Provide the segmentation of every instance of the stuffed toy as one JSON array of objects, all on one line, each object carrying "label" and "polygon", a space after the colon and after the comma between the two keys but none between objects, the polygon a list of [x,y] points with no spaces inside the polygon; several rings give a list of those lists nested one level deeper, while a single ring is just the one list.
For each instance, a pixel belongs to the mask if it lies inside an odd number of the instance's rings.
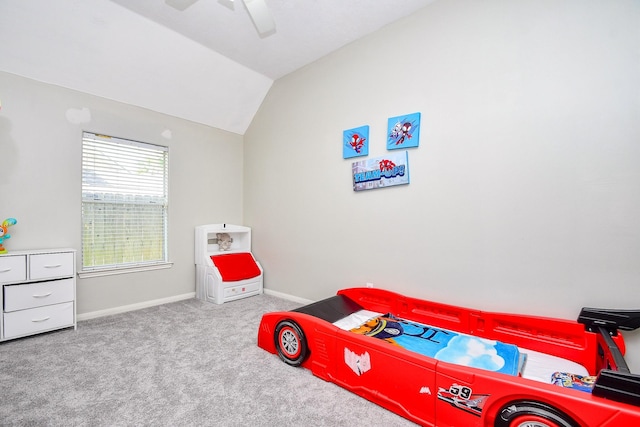
[{"label": "stuffed toy", "polygon": [[226,251],[230,250],[233,240],[228,233],[217,233],[217,240],[220,252],[221,251]]},{"label": "stuffed toy", "polygon": [[9,227],[16,224],[18,222],[13,218],[9,218],[4,220],[0,226],[0,254],[7,253],[6,249],[4,248],[2,244],[5,240],[10,238],[11,237],[8,233],[8,227]]}]

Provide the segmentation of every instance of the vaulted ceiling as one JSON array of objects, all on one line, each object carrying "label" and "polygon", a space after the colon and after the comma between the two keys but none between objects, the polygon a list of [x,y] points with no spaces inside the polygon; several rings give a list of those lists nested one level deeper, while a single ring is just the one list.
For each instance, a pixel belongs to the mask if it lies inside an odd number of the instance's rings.
[{"label": "vaulted ceiling", "polygon": [[260,37],[242,0],[186,0],[191,5],[182,11],[170,4],[184,0],[0,0],[0,70],[161,112],[243,135],[274,80],[302,67],[333,51],[425,6],[434,0],[264,0],[275,23],[275,32]]},{"label": "vaulted ceiling", "polygon": [[[275,23],[275,32],[259,35],[243,2],[239,0],[52,0],[0,0],[0,70],[76,90],[146,108],[243,135],[274,81],[429,4],[435,0],[264,0]],[[190,4],[184,11],[174,6],[181,1]]]}]

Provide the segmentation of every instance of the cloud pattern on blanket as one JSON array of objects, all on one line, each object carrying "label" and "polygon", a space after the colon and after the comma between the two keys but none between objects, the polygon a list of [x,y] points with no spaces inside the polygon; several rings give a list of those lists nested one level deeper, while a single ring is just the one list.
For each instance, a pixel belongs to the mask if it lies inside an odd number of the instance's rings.
[{"label": "cloud pattern on blanket", "polygon": [[350,331],[381,339],[411,351],[434,358],[441,361],[512,375],[518,375],[521,365],[521,360],[518,348],[513,345],[478,337],[397,318],[392,315],[388,314],[370,319],[358,327]]},{"label": "cloud pattern on blanket", "polygon": [[499,355],[495,345],[499,344],[495,341],[483,340],[470,336],[461,336],[460,335],[451,339],[448,343],[447,347],[437,352],[434,357],[439,360],[446,360],[458,364],[493,371],[498,371],[504,367],[505,363],[505,359]]}]

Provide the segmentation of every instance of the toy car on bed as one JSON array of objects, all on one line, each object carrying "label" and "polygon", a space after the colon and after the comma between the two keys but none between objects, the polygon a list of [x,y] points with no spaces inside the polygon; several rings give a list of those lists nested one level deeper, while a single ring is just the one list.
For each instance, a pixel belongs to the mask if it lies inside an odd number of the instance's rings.
[{"label": "toy car on bed", "polygon": [[583,309],[577,322],[524,315],[491,313],[412,298],[375,288],[353,288],[339,291],[336,296],[287,312],[265,313],[262,318],[258,334],[258,346],[277,355],[288,365],[306,367],[315,375],[342,387],[423,426],[500,426],[517,427],[640,426],[640,375],[631,374],[624,359],[625,345],[619,330],[630,331],[640,327],[640,311]]}]

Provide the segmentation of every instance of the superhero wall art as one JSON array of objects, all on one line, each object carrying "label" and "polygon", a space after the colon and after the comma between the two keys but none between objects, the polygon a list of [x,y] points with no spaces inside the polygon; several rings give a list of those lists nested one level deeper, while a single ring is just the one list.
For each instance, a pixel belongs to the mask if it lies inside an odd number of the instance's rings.
[{"label": "superhero wall art", "polygon": [[406,150],[405,152],[393,152],[381,157],[372,158],[352,163],[352,169],[353,187],[354,191],[360,191],[393,186],[405,184],[409,184],[408,154]]},{"label": "superhero wall art", "polygon": [[346,159],[361,156],[367,156],[369,152],[369,126],[367,125],[343,131],[343,158]]},{"label": "superhero wall art", "polygon": [[388,118],[387,143],[387,149],[391,150],[396,149],[404,149],[419,146],[419,141],[420,119],[421,114],[419,112],[395,117]]}]

